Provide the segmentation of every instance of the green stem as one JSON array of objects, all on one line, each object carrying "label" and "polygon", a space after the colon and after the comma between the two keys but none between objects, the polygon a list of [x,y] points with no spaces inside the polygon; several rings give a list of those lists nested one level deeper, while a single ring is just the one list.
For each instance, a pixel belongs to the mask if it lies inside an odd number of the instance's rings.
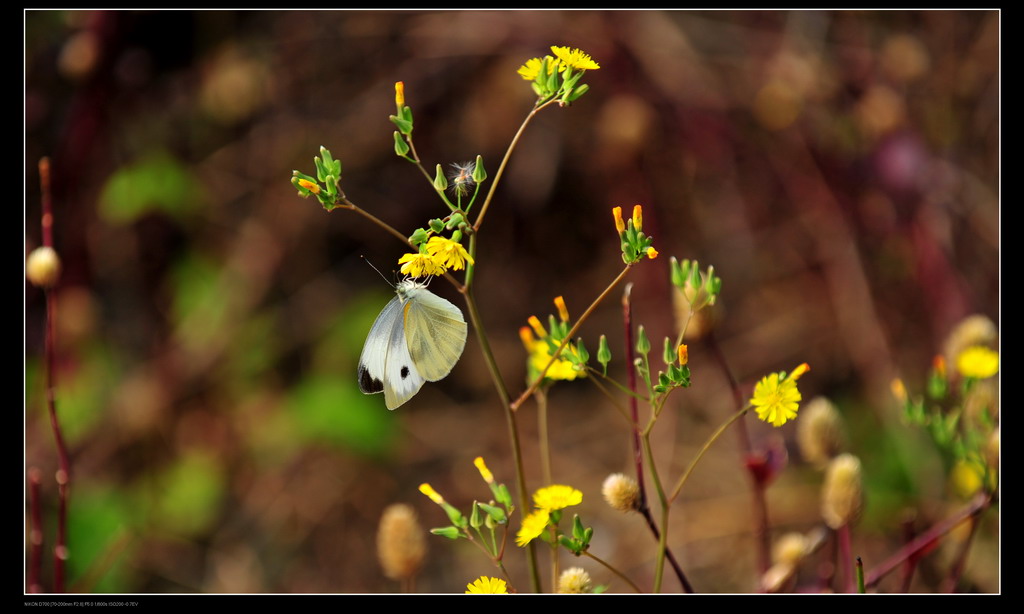
[{"label": "green stem", "polygon": [[706,452],[713,444],[725,431],[729,426],[748,412],[749,406],[735,414],[717,429],[711,437],[707,440],[689,466],[676,485],[669,499],[670,502],[676,499],[686,481],[698,463]]},{"label": "green stem", "polygon": [[591,304],[585,311],[570,330],[549,360],[547,364],[530,386],[511,404],[511,408],[514,412],[520,407],[522,403],[534,393],[545,377],[547,372],[556,361],[563,350],[581,326],[588,318],[596,308],[607,296],[625,277],[632,265],[627,265],[609,285]]},{"label": "green stem", "polygon": [[[464,294],[470,316],[482,353],[504,410],[516,469],[516,481],[521,510],[530,510],[530,501],[527,490],[515,412],[511,410],[509,403],[510,396],[496,363],[472,292],[469,287],[465,287]],[[527,561],[530,572],[531,582],[534,592],[540,592],[541,586],[534,545],[532,540],[527,546]]]},{"label": "green stem", "polygon": [[661,528],[658,543],[653,593],[659,593],[661,588],[663,576],[665,559],[667,548],[668,520],[668,503],[655,465],[649,437],[649,429],[645,429],[641,438],[643,451],[651,478],[656,490],[661,508]]},{"label": "green stem", "polygon": [[554,102],[554,100],[550,100],[542,104],[535,106],[533,110],[527,115],[511,142],[499,166],[476,221],[473,227],[474,231],[478,231],[480,227],[494,195],[498,184],[502,176],[513,151],[525,129],[534,116],[543,108]]},{"label": "green stem", "polygon": [[548,427],[548,402],[547,392],[545,388],[539,388],[536,394],[538,405],[538,432],[539,438],[542,473],[544,484],[553,484]]},{"label": "green stem", "polygon": [[637,585],[621,572],[605,561],[588,551],[584,551],[583,554],[587,556],[603,566],[625,582],[637,593],[642,593],[642,590]]}]

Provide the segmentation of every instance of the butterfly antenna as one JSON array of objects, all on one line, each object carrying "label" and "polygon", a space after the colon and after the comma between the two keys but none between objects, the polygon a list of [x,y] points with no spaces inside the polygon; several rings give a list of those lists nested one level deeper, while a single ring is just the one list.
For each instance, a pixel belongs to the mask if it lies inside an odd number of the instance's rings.
[{"label": "butterfly antenna", "polygon": [[380,275],[385,282],[389,285],[394,288],[395,284],[391,282],[381,273],[377,267],[372,264],[365,256],[361,255],[359,256],[375,271]]}]

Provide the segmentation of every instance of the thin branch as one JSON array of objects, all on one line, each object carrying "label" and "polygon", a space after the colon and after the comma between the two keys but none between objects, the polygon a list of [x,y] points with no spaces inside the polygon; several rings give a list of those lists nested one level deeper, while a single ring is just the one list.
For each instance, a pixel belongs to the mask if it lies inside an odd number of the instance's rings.
[{"label": "thin branch", "polygon": [[982,492],[977,495],[971,504],[952,516],[938,523],[892,555],[886,559],[867,575],[865,583],[867,587],[873,587],[886,575],[910,557],[916,555],[933,544],[937,540],[970,518],[979,515],[992,503],[993,498],[992,494]]},{"label": "thin branch", "polygon": [[41,581],[41,571],[43,544],[44,536],[42,526],[42,519],[40,505],[40,493],[41,471],[33,466],[28,472],[29,480],[30,528],[29,533],[30,548],[27,593],[38,593],[43,592]]},{"label": "thin branch", "polygon": [[[757,558],[760,577],[767,572],[771,565],[770,542],[768,532],[768,518],[765,485],[752,465],[746,462],[752,454],[752,448],[745,420],[739,420],[736,431],[740,449],[751,484],[751,496],[755,541],[757,545]],[[738,383],[724,356],[714,331],[710,330],[708,337],[708,346],[712,354],[729,383],[737,410],[744,408],[745,402]]]},{"label": "thin branch", "polygon": [[609,285],[591,304],[580,317],[562,341],[558,348],[553,353],[547,364],[530,386],[510,406],[513,411],[517,410],[526,399],[530,397],[542,382],[551,366],[555,363],[562,351],[573,337],[580,327],[588,318],[596,308],[623,279],[633,265],[626,265],[619,274]]},{"label": "thin branch", "polygon": [[480,227],[494,195],[498,184],[502,176],[513,151],[525,129],[534,116],[542,109],[554,102],[554,99],[535,107],[527,116],[514,136],[499,166],[476,221],[473,226],[473,231],[479,231]]},{"label": "thin branch", "polygon": [[600,564],[613,573],[629,585],[635,592],[639,593],[643,592],[638,586],[620,571],[608,563],[587,550],[582,553]]},{"label": "thin branch", "polygon": [[[56,542],[54,550],[54,592],[64,592],[64,572],[65,562],[68,557],[68,549],[66,540],[68,495],[70,485],[71,467],[70,458],[61,431],[56,409],[55,334],[56,308],[56,297],[53,288],[45,288],[46,306],[45,354],[46,372],[46,400],[51,426],[57,447],[59,466],[56,476],[58,487],[58,521]],[[50,186],[50,166],[49,159],[44,157],[39,162],[42,202],[42,230],[44,246],[53,248],[53,238],[52,233],[53,219]]]}]

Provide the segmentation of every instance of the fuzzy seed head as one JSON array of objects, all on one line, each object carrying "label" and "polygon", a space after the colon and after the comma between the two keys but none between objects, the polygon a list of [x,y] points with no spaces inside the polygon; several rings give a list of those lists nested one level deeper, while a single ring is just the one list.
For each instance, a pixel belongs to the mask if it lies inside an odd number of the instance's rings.
[{"label": "fuzzy seed head", "polygon": [[861,463],[856,456],[846,453],[837,457],[830,462],[827,469],[823,489],[822,514],[827,525],[833,529],[838,529],[854,520],[859,513],[862,505],[862,474]]},{"label": "fuzzy seed head", "polygon": [[821,469],[834,457],[842,451],[844,446],[844,431],[842,419],[837,409],[831,401],[823,397],[818,397],[811,400],[804,409],[802,420],[798,421],[797,428],[797,441],[804,459]]},{"label": "fuzzy seed head", "polygon": [[579,567],[571,567],[562,572],[559,578],[558,583],[557,592],[561,594],[576,594],[589,593],[591,586],[591,579],[588,573],[583,569]]},{"label": "fuzzy seed head", "polygon": [[426,548],[424,532],[418,521],[414,509],[404,504],[393,504],[385,509],[382,515],[377,536],[377,550],[380,563],[385,575],[389,578],[399,580],[410,578],[416,574],[422,563]]},{"label": "fuzzy seed head", "polygon": [[602,486],[602,494],[607,503],[615,510],[623,512],[637,511],[640,506],[640,499],[639,486],[635,480],[621,473],[608,475]]},{"label": "fuzzy seed head", "polygon": [[805,555],[809,544],[809,540],[804,534],[796,532],[791,532],[784,535],[777,540],[773,546],[772,552],[773,560],[777,563],[786,563],[794,566],[798,565]]},{"label": "fuzzy seed head", "polygon": [[48,246],[41,246],[31,252],[26,262],[26,275],[30,282],[39,287],[50,288],[55,285],[60,275],[61,265],[59,257],[54,249]]}]

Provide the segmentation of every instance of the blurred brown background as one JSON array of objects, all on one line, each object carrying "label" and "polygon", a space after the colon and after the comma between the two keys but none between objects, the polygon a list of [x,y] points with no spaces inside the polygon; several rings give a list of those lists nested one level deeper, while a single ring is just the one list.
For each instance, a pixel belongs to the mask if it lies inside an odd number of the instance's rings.
[{"label": "blurred brown background", "polygon": [[[444,210],[418,171],[393,153],[394,82],[402,80],[416,119],[415,143],[428,168],[483,156],[491,176],[534,97],[515,69],[555,44],[582,48],[602,65],[585,76],[592,90],[571,107],[546,109],[531,124],[512,159],[480,237],[477,297],[497,358],[512,389],[522,391],[526,359],[516,331],[531,314],[546,317],[561,294],[576,318],[622,266],[609,209],[641,203],[661,257],[632,271],[635,323],[644,323],[656,346],[674,331],[667,257],[711,263],[724,281],[715,329],[731,366],[748,391],[757,377],[807,361],[814,370],[800,381],[805,400],[822,393],[836,401],[850,428],[850,448],[864,463],[867,503],[853,543],[869,569],[899,545],[900,521],[912,508],[922,529],[960,504],[948,491],[944,463],[926,434],[902,424],[887,386],[898,375],[916,392],[951,326],[972,312],[999,318],[999,13],[994,11],[722,12],[26,11],[25,16],[25,253],[40,244],[37,160],[52,157],[56,247],[65,265],[58,292],[59,411],[74,463],[70,510],[71,586],[90,592],[394,592],[399,586],[381,575],[373,545],[380,513],[389,502],[411,502],[426,527],[445,525],[444,514],[415,490],[427,480],[462,510],[488,493],[470,461],[482,454],[502,482],[515,479],[504,420],[473,332],[456,370],[394,413],[356,388],[355,364],[370,324],[391,293],[360,255],[388,272],[404,246],[357,216],[298,198],[288,181],[294,168],[310,174],[321,144],[343,162],[342,187],[350,199],[407,234]],[[630,470],[629,437],[614,409],[585,380],[557,385],[550,394],[555,479],[585,492],[579,512],[595,529],[594,551],[649,588],[655,547],[639,516],[616,515],[599,497],[607,473]],[[698,591],[756,591],[747,481],[731,434],[703,460],[673,511],[670,543]],[[689,345],[695,386],[674,396],[653,437],[661,471],[673,483],[709,434],[734,410],[726,381],[698,340]],[[56,456],[42,397],[43,294],[26,284],[26,467],[42,468],[48,546],[53,544]],[[750,420],[755,446],[787,445],[791,465],[768,492],[773,535],[818,525],[820,474],[802,462],[793,444],[794,424],[776,430]],[[428,536],[429,553],[416,588],[425,592],[462,592],[468,580],[496,572],[472,545]],[[998,514],[991,513],[979,530],[962,586],[973,591],[998,591]],[[624,379],[618,293],[581,330],[592,353],[605,332],[616,355],[610,373]],[[530,490],[540,486],[534,404],[520,411]],[[913,590],[936,591],[955,548],[944,546],[924,560]],[[529,588],[520,552],[509,553],[508,564],[519,589]],[[584,563],[597,582],[629,590],[599,567]],[[465,307],[448,283],[435,282],[432,290]]]}]

